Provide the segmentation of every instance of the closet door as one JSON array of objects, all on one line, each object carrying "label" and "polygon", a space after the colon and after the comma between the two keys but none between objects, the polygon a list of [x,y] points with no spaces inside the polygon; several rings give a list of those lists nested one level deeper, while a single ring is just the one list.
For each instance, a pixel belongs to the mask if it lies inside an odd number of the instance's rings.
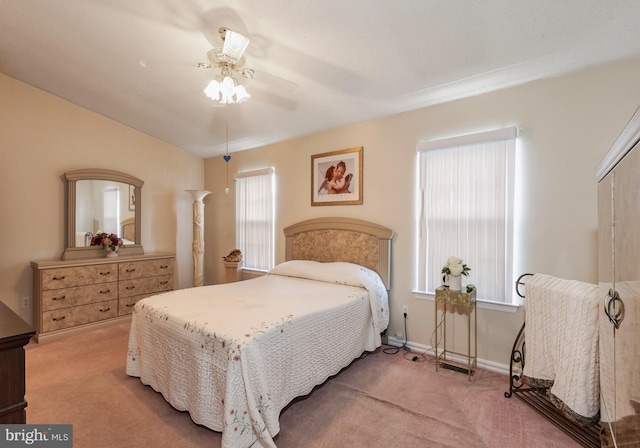
[{"label": "closet door", "polygon": [[[614,170],[613,186],[614,208],[614,288],[620,300],[611,307],[614,320],[619,321],[619,326],[614,330],[615,358],[615,427],[612,427],[617,447],[638,447],[640,443],[640,262],[640,146],[636,145]],[[616,319],[615,314],[621,316]]]},{"label": "closet door", "polygon": [[600,296],[603,300],[603,305],[600,309],[599,322],[600,390],[600,399],[601,425],[604,437],[602,447],[613,447],[613,428],[615,420],[615,328],[606,315],[607,305],[610,299],[609,292],[613,290],[614,239],[613,232],[613,183],[614,173],[610,172],[598,185],[598,253],[599,285]]},{"label": "closet door", "polygon": [[[600,322],[601,390],[601,407],[602,421],[610,431],[610,446],[623,447],[637,447],[640,443],[640,243],[640,149],[637,144],[601,183],[599,190],[599,216],[600,270],[600,285],[604,300]],[[606,224],[607,214],[611,217],[610,224]],[[606,247],[607,240],[612,243]]]}]

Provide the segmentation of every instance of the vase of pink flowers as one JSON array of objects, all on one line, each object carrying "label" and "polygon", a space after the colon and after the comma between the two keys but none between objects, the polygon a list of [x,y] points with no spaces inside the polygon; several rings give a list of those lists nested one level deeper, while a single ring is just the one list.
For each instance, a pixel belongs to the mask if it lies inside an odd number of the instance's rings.
[{"label": "vase of pink flowers", "polygon": [[102,232],[98,232],[91,240],[91,246],[102,246],[106,253],[106,258],[118,257],[118,253],[119,248],[123,245],[123,240],[113,233],[109,234]]}]

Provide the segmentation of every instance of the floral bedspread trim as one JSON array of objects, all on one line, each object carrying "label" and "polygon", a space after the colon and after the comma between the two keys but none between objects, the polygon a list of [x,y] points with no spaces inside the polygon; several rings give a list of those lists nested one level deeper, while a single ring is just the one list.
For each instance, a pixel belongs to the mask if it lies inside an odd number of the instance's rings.
[{"label": "floral bedspread trim", "polygon": [[280,333],[285,333],[286,328],[291,325],[294,315],[289,313],[288,315],[281,317],[280,320],[269,323],[263,321],[257,326],[251,327],[251,332],[244,335],[248,339],[252,339],[261,334],[263,334],[272,329],[276,329]]},{"label": "floral bedspread trim", "polygon": [[264,321],[256,326],[251,327],[250,332],[244,335],[245,339],[243,342],[225,335],[212,332],[207,328],[208,322],[201,323],[196,320],[184,323],[183,328],[187,333],[200,335],[201,343],[201,348],[214,353],[218,350],[229,350],[229,359],[233,361],[239,361],[241,346],[261,335],[266,333],[271,330],[275,330],[278,333],[284,334],[287,327],[291,325],[294,315],[289,314],[273,322],[268,322]]},{"label": "floral bedspread trim", "polygon": [[256,398],[256,409],[262,417],[259,421],[251,417],[248,409],[242,410],[231,409],[228,413],[228,417],[225,422],[225,430],[232,426],[233,432],[242,435],[246,433],[252,433],[256,432],[262,435],[267,433],[267,430],[264,416],[270,407],[271,398],[268,394],[265,398],[261,395]]},{"label": "floral bedspread trim", "polygon": [[146,303],[142,303],[142,306],[134,306],[134,313],[142,312],[145,311],[144,314],[145,319],[149,319],[153,323],[154,318],[161,320],[168,321],[169,317],[169,314],[167,310],[167,306],[160,308],[150,307],[146,307]]}]

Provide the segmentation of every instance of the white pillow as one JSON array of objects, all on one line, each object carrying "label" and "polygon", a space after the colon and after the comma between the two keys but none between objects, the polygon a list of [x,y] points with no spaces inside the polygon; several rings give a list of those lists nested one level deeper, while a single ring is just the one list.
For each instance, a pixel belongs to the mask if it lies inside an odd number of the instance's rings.
[{"label": "white pillow", "polygon": [[389,319],[388,296],[386,289],[379,275],[374,271],[356,264],[344,262],[328,262],[324,263],[305,260],[293,260],[278,265],[269,271],[269,275],[279,275],[354,286],[363,287],[369,291],[369,299],[375,328],[377,332],[382,332],[388,325]]},{"label": "white pillow", "polygon": [[356,264],[344,262],[321,262],[306,260],[292,260],[280,264],[269,271],[270,274],[301,278],[356,286],[365,286],[366,280],[363,275],[377,275],[374,271]]}]

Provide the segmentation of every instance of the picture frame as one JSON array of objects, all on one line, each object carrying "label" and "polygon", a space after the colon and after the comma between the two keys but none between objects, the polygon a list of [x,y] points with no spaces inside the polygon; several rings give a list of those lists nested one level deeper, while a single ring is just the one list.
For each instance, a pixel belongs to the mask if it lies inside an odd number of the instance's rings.
[{"label": "picture frame", "polygon": [[135,209],[135,186],[130,184],[129,187],[129,211],[134,211]]},{"label": "picture frame", "polygon": [[363,201],[363,146],[347,149],[318,154],[311,156],[311,206],[342,205],[361,205]]}]

